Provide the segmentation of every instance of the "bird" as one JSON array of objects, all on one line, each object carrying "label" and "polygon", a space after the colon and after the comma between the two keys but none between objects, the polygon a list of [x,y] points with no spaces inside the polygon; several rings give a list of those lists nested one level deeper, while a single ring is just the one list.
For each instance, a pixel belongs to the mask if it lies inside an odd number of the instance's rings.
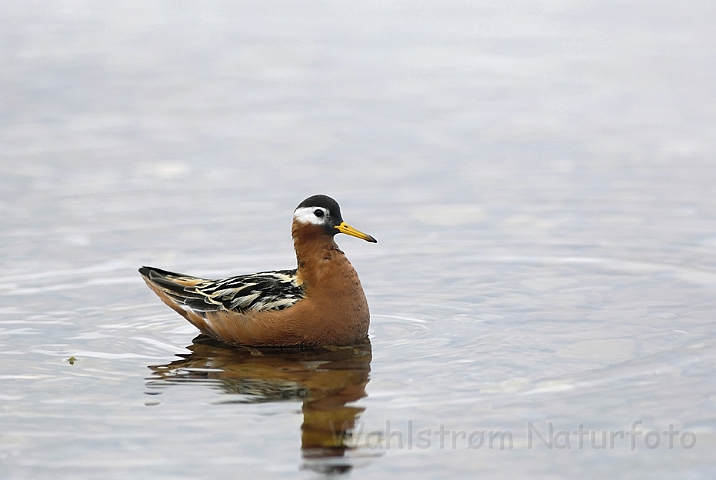
[{"label": "bird", "polygon": [[138,269],[144,280],[163,302],[185,318],[204,334],[227,344],[255,347],[307,347],[356,345],[367,340],[370,321],[369,307],[358,275],[344,253],[336,243],[334,238],[339,232],[373,243],[378,242],[375,238],[352,227],[343,220],[338,202],[326,195],[313,195],[302,201],[294,210],[291,231],[298,267],[290,270],[267,271],[213,280],[186,275],[146,266]]}]

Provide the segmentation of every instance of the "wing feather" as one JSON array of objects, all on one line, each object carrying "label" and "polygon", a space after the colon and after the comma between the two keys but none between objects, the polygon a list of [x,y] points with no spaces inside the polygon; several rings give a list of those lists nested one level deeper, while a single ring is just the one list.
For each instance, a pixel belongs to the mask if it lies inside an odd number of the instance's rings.
[{"label": "wing feather", "polygon": [[180,305],[198,312],[225,310],[241,312],[249,311],[280,310],[291,306],[305,296],[302,286],[297,283],[296,270],[269,271],[214,280],[203,279],[165,271],[144,266],[140,271],[146,278],[160,288],[168,296]]}]

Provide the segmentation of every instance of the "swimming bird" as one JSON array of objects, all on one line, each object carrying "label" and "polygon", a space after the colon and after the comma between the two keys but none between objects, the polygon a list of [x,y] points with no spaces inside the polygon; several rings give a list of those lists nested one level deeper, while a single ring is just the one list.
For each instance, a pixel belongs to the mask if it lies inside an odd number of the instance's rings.
[{"label": "swimming bird", "polygon": [[212,280],[185,275],[145,266],[138,269],[148,286],[170,307],[184,317],[204,334],[229,344],[252,346],[304,346],[351,345],[359,343],[367,338],[370,317],[368,305],[357,273],[334,241],[335,234],[342,233],[375,243],[375,238],[352,227],[343,221],[338,203],[327,195],[314,195],[301,202],[294,211],[291,231],[297,260],[297,269],[269,271]]}]

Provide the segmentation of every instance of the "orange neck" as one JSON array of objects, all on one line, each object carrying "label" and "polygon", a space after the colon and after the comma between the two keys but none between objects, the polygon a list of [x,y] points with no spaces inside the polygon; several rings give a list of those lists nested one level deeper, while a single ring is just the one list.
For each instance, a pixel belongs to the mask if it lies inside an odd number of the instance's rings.
[{"label": "orange neck", "polygon": [[342,253],[335,242],[333,236],[327,234],[322,227],[315,225],[299,223],[294,221],[292,227],[292,233],[297,260],[298,268],[297,276],[299,283],[304,283],[308,287],[318,284],[323,277],[330,262],[337,253]]}]

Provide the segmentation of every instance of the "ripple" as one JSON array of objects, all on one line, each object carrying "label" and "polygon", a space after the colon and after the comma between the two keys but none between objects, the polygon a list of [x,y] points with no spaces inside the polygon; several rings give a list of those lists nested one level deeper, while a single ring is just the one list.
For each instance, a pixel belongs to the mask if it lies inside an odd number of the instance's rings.
[{"label": "ripple", "polygon": [[379,332],[376,337],[404,339],[413,338],[423,338],[430,334],[432,327],[432,323],[427,320],[411,317],[380,314],[373,314],[372,319],[371,328]]}]

